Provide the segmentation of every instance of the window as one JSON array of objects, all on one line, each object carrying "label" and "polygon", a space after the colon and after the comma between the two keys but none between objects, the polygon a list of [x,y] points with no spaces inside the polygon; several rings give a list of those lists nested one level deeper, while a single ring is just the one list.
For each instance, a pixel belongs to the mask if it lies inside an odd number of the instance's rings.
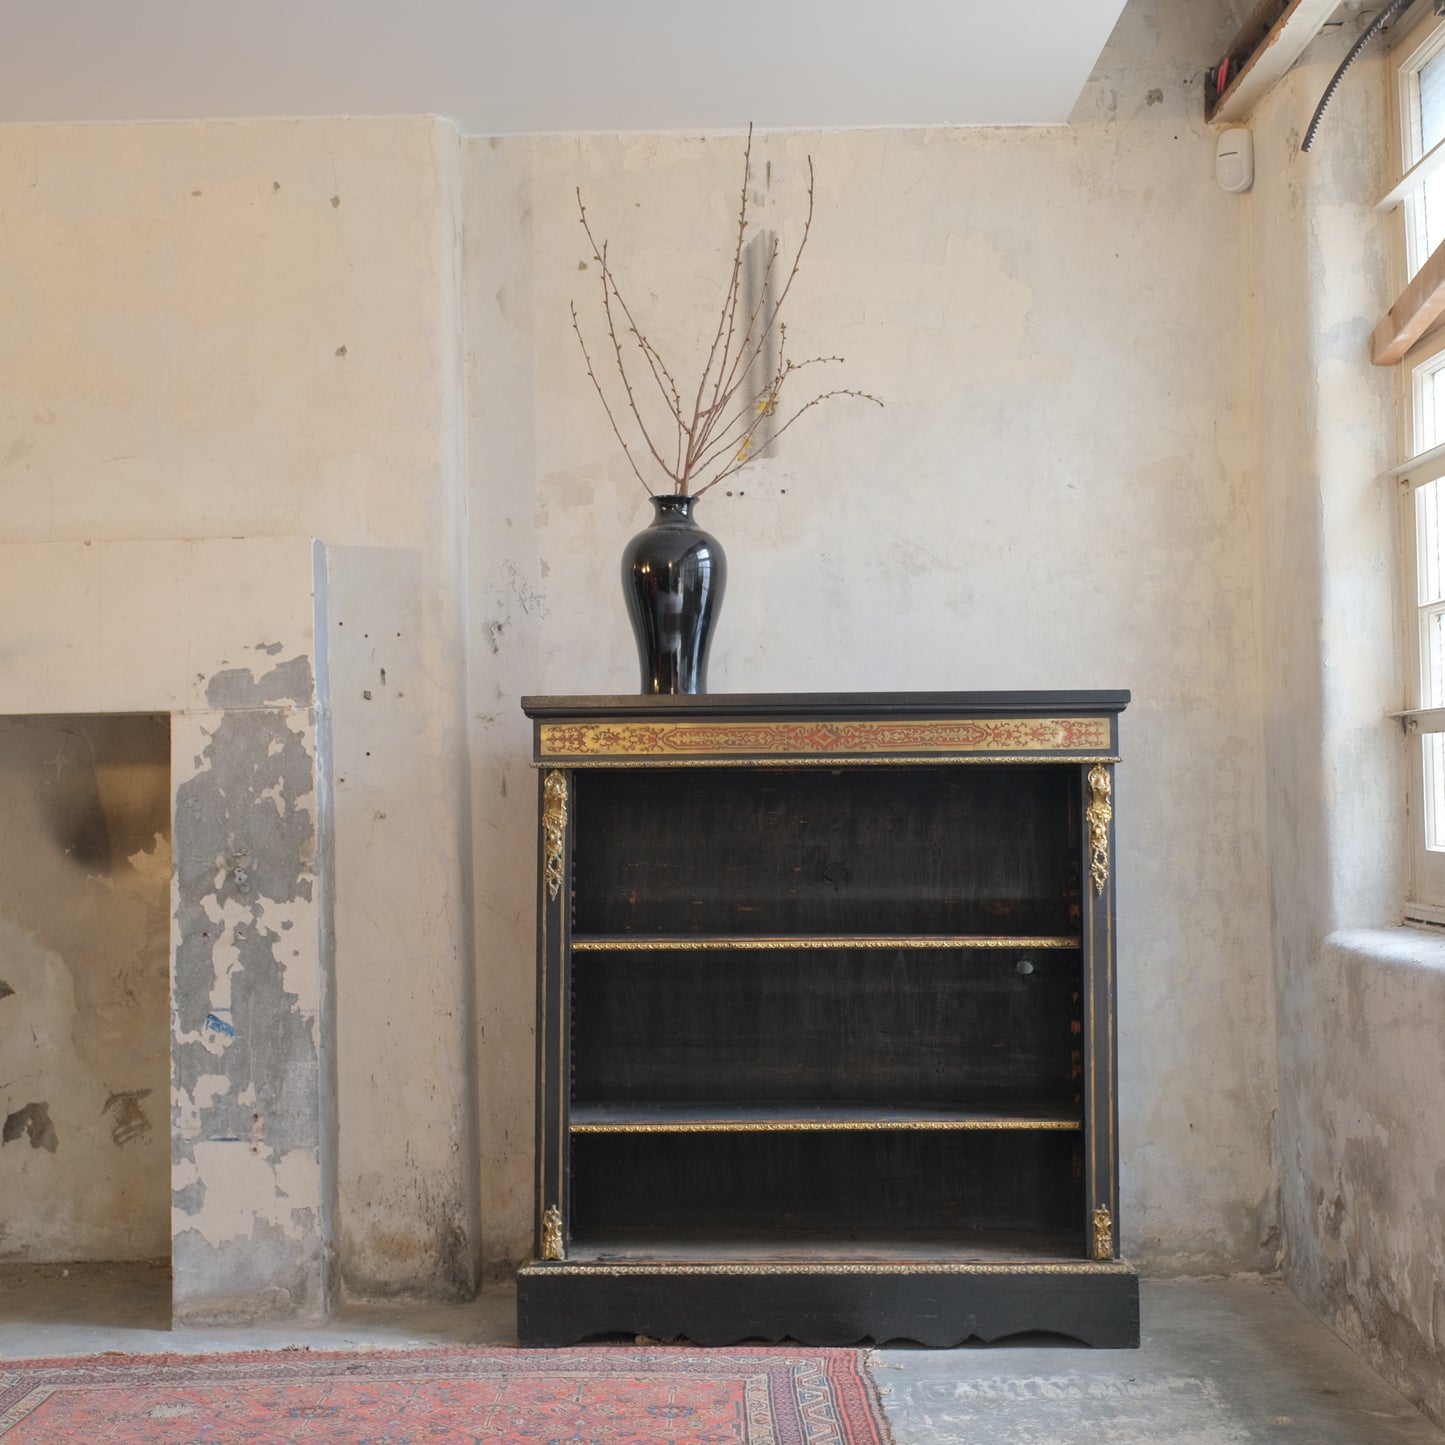
[{"label": "window", "polygon": [[[1402,358],[1402,455],[1410,459],[1396,471],[1401,483],[1408,697],[1406,701],[1411,763],[1409,822],[1412,871],[1405,913],[1413,919],[1445,924],[1445,336],[1439,323]],[[1382,204],[1399,202],[1402,273],[1407,280],[1445,243],[1445,22],[1431,17],[1396,43],[1394,64],[1398,182]]]},{"label": "window", "polygon": [[1433,730],[1445,726],[1445,454],[1445,349],[1424,358],[1407,357],[1403,364],[1410,378],[1409,441],[1414,460],[1402,478],[1408,660],[1410,727],[1413,738],[1410,824],[1414,867],[1407,914],[1437,921],[1433,911],[1421,912],[1425,905],[1445,903],[1445,731]]},{"label": "window", "polygon": [[[1431,33],[1412,52],[1398,70],[1403,132],[1402,136],[1403,171],[1420,166],[1445,140],[1445,28],[1431,27]],[[1424,166],[1419,182],[1404,199],[1409,275],[1413,275],[1445,237],[1445,168]]]}]

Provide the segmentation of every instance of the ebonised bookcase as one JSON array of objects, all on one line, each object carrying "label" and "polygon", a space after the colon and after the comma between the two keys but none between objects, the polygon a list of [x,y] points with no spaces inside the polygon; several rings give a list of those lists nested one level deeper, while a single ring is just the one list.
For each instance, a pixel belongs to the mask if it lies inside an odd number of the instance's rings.
[{"label": "ebonised bookcase", "polygon": [[611,1332],[714,1344],[789,1338],[819,1346],[905,1338],[936,1346],[1048,1330],[1100,1347],[1138,1345],[1137,1275],[1118,1255],[1113,778],[1126,691],[528,698],[540,800],[536,1256],[517,1275],[520,1343],[552,1347]]}]

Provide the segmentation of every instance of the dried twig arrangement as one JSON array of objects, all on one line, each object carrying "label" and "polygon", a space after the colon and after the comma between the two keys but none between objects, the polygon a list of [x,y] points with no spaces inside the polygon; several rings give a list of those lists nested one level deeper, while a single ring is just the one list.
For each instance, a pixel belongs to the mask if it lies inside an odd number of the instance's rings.
[{"label": "dried twig arrangement", "polygon": [[[578,189],[579,218],[600,272],[603,315],[622,396],[615,407],[598,377],[573,302],[572,321],[591,380],[632,471],[650,495],[665,491],[699,497],[759,455],[807,411],[832,398],[851,397],[882,405],[877,397],[850,388],[821,391],[777,424],[782,390],[789,377],[807,367],[842,362],[841,356],[819,356],[796,362],[786,357],[786,327],[779,319],[809,236],[814,210],[813,165],[808,161],[807,211],[801,238],[789,272],[778,290],[779,242],[772,236],[755,302],[749,307],[744,298],[744,258],[748,240],[752,129],[750,125],[744,153],[744,171],[730,278],[695,393],[689,387],[686,399],[674,375],[637,322],[617,283],[605,242],[596,242]],[[648,406],[653,415],[645,419],[636,386],[649,398],[655,388],[662,407]],[[666,478],[666,485],[652,485],[644,474],[643,465]],[[618,416],[641,441],[628,442]]]}]

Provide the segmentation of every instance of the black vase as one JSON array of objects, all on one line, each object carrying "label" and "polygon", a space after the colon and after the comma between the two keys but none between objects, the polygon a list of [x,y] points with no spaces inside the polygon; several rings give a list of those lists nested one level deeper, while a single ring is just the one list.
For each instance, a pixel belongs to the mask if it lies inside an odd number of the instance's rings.
[{"label": "black vase", "polygon": [[643,694],[698,694],[706,692],[706,670],[713,623],[725,588],[726,562],[720,544],[693,520],[694,496],[664,495],[651,498],[655,514],[651,523],[628,543],[622,558],[622,581],[629,617],[637,640]]}]

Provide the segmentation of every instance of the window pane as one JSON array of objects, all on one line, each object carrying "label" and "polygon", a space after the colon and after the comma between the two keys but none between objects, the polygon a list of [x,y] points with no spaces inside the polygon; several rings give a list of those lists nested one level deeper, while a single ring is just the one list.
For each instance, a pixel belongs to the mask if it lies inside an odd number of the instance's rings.
[{"label": "window pane", "polygon": [[1426,153],[1445,138],[1445,51],[1442,51],[1425,64],[1418,73],[1419,118],[1421,155]]},{"label": "window pane", "polygon": [[1421,706],[1429,708],[1445,707],[1445,607],[1422,611],[1422,653]]},{"label": "window pane", "polygon": [[1445,600],[1445,537],[1442,533],[1442,504],[1445,500],[1442,490],[1445,485],[1445,478],[1418,487],[1415,491],[1418,601],[1422,608]]},{"label": "window pane", "polygon": [[1445,238],[1445,173],[1438,169],[1430,175],[1421,188],[1420,197],[1420,224],[1422,232],[1423,248],[1422,260],[1435,250]]},{"label": "window pane", "polygon": [[[1418,96],[1421,157],[1445,139],[1445,52],[1440,52],[1421,69],[1418,76]],[[1445,239],[1445,177],[1438,169],[1425,183],[1421,190],[1419,223],[1422,229],[1423,247],[1421,261]]]},{"label": "window pane", "polygon": [[[1445,49],[1441,49],[1409,76],[1409,101],[1403,143],[1402,168],[1407,169],[1445,139]],[[1438,171],[1429,177],[1406,199],[1405,207],[1409,269],[1412,276],[1435,248],[1445,241],[1445,175]]]},{"label": "window pane", "polygon": [[1445,367],[1438,366],[1415,371],[1416,401],[1414,420],[1414,449],[1417,454],[1431,449],[1445,440],[1445,385]]},{"label": "window pane", "polygon": [[1427,849],[1445,852],[1445,734],[1428,734],[1422,736],[1424,782],[1425,840]]}]

